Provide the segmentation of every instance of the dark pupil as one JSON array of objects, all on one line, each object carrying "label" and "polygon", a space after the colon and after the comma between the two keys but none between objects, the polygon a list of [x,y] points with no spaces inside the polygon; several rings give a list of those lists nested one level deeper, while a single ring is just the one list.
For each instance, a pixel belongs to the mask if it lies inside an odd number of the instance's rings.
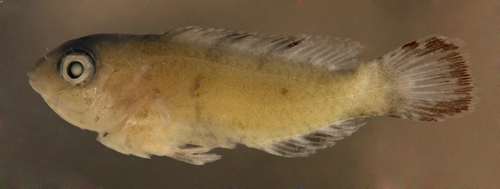
[{"label": "dark pupil", "polygon": [[81,76],[83,72],[83,66],[80,62],[74,61],[69,64],[67,68],[67,73],[70,78],[75,79]]}]

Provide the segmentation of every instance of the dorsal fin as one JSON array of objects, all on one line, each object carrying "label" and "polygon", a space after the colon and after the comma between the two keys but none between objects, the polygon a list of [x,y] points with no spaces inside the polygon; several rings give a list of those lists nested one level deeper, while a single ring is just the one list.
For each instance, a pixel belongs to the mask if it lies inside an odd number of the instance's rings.
[{"label": "dorsal fin", "polygon": [[340,140],[350,135],[359,129],[359,127],[363,126],[365,122],[363,118],[357,118],[355,119],[345,120],[303,135],[286,139],[281,141],[273,142],[257,148],[272,154],[285,157],[305,157],[311,154],[315,153],[315,151],[319,149],[323,149],[334,145],[336,141]]},{"label": "dorsal fin", "polygon": [[297,36],[268,35],[244,32],[210,28],[206,29],[194,26],[172,30],[162,35],[162,39],[185,44],[196,45],[207,49],[216,48],[220,50],[232,51],[236,50],[243,53],[247,53],[253,55],[262,55],[267,54],[293,61],[303,62],[307,62],[320,67],[326,68],[330,70],[349,69],[357,67],[357,60],[353,58],[361,52],[361,46],[359,42],[354,42],[348,39],[333,38],[327,37],[313,37],[305,35]]}]

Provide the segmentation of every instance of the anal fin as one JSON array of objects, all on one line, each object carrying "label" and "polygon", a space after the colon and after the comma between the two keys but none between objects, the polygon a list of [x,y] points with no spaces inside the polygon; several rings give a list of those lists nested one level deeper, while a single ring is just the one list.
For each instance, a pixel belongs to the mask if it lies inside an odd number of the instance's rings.
[{"label": "anal fin", "polygon": [[352,119],[346,120],[324,127],[313,132],[283,140],[267,144],[261,147],[260,149],[269,153],[275,155],[292,158],[293,157],[305,157],[311,154],[314,154],[318,149],[322,149],[333,146],[335,142],[349,136],[356,131],[365,124],[364,118],[356,118]]}]

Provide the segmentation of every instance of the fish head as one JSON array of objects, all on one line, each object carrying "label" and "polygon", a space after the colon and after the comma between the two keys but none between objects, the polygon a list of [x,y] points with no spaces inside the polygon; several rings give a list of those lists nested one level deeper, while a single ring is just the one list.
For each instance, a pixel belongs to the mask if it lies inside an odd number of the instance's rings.
[{"label": "fish head", "polygon": [[29,82],[33,89],[40,94],[48,105],[61,117],[72,124],[81,128],[101,132],[105,132],[118,124],[125,119],[127,108],[126,103],[122,103],[122,108],[117,106],[118,102],[124,98],[116,95],[119,91],[106,89],[110,85],[114,85],[116,90],[117,81],[122,80],[126,80],[126,74],[119,77],[111,77],[117,69],[117,62],[121,62],[114,50],[108,50],[114,48],[118,45],[117,41],[125,38],[116,34],[101,34],[99,35],[87,36],[69,41],[63,44],[41,57],[33,68],[28,72]]}]

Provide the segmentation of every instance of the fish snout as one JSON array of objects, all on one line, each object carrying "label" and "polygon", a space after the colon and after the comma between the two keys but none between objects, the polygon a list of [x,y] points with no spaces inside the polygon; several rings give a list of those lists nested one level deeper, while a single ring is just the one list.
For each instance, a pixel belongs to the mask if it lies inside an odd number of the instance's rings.
[{"label": "fish snout", "polygon": [[34,74],[32,70],[31,70],[29,71],[28,71],[27,75],[29,79],[29,81],[30,83],[34,81]]},{"label": "fish snout", "polygon": [[38,66],[36,66],[32,67],[28,72],[27,75],[29,79],[30,84],[31,83],[36,81],[37,79],[36,75],[37,69],[36,71],[37,67]]},{"label": "fish snout", "polygon": [[41,83],[41,80],[46,80],[45,77],[47,77],[47,74],[51,74],[46,71],[51,69],[50,63],[46,61],[48,60],[48,59],[46,55],[42,56],[28,72],[27,75],[29,78],[29,82],[32,87],[38,92],[38,91],[35,87],[36,83]]},{"label": "fish snout", "polygon": [[40,86],[41,80],[43,80],[42,76],[40,76],[41,72],[42,72],[41,67],[37,64],[28,71],[27,75],[29,79],[29,83],[34,90],[39,93],[40,93]]},{"label": "fish snout", "polygon": [[31,69],[27,74],[29,78],[29,83],[33,89],[37,92],[39,92],[39,90],[37,90],[36,79],[33,69]]}]

